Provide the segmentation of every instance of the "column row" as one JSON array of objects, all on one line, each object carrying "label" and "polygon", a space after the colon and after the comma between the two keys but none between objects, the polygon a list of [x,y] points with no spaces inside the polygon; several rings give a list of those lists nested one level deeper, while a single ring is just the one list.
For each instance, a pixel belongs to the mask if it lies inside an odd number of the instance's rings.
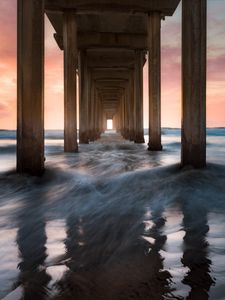
[{"label": "column row", "polygon": [[[17,172],[26,172],[37,175],[42,173],[44,169],[44,34],[44,1],[26,0],[18,0],[18,100],[17,145]],[[206,0],[183,0],[182,17],[182,165],[192,165],[196,167],[203,167],[206,163],[206,49]],[[64,148],[66,152],[74,152],[78,150],[77,139],[77,82],[76,70],[79,69],[79,85],[80,95],[79,99],[80,111],[80,143],[86,143],[99,137],[105,126],[105,115],[101,93],[95,86],[95,82],[88,68],[86,51],[80,51],[78,61],[78,44],[76,18],[74,12],[64,12],[63,38],[64,54]],[[117,127],[125,137],[138,143],[144,142],[143,129],[143,55],[141,51],[135,51],[133,72],[131,72],[123,93],[120,97],[118,108],[115,114]],[[161,15],[157,12],[151,12],[148,18],[149,82],[149,150],[161,150],[160,93],[161,89],[160,60],[160,33]]]}]

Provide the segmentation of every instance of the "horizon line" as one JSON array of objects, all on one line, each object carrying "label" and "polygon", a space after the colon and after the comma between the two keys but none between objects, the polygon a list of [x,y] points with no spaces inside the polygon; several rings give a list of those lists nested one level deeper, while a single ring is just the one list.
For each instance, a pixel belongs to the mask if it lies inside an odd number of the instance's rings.
[{"label": "horizon line", "polygon": [[[206,129],[225,129],[225,126],[216,126],[214,127],[206,127]],[[180,127],[170,127],[164,126],[166,127],[161,127],[162,131],[164,129],[183,129]],[[49,130],[54,131],[62,131],[65,129],[60,128],[62,129],[56,129],[58,128],[54,129],[50,128],[51,129],[46,128],[46,129],[43,130],[45,131]],[[0,129],[0,131],[15,131],[18,129]],[[144,130],[148,130],[150,128],[144,128]],[[77,130],[79,130],[78,128]]]}]

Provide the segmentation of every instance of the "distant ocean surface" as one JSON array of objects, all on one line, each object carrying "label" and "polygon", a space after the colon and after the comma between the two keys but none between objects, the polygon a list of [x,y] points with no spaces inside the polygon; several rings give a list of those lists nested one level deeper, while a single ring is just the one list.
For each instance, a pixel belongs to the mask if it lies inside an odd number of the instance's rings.
[{"label": "distant ocean surface", "polygon": [[[162,128],[162,136],[163,152],[158,154],[161,159],[162,165],[168,164],[172,162],[180,162],[180,151],[181,131],[180,129],[166,128]],[[225,164],[225,128],[208,128],[207,131],[207,158],[209,161],[221,164]],[[16,139],[16,130],[0,130],[0,154],[3,154],[5,156],[0,156],[0,172],[8,170],[15,167]],[[50,154],[49,159],[52,153],[58,153],[58,154],[63,152],[63,130],[45,130],[45,153],[48,160],[48,154]],[[146,145],[148,142],[148,129],[145,129],[145,137]],[[146,166],[149,166],[148,162]],[[143,163],[140,165],[143,166]]]},{"label": "distant ocean surface", "polygon": [[200,171],[189,167],[180,170],[180,147],[181,133],[179,129],[162,128],[163,152],[147,152],[148,135],[145,130],[146,144],[135,144],[124,140],[114,132],[110,131],[103,134],[101,140],[85,145],[79,145],[79,153],[63,153],[63,131],[49,130],[45,132],[46,173],[40,178],[16,174],[16,131],[0,131],[0,300],[9,295],[13,299],[37,300],[48,299],[61,300],[65,299],[94,300],[198,299],[225,300],[225,128],[207,129],[207,155],[208,167]]},{"label": "distant ocean surface", "polygon": [[[63,139],[63,130],[45,130],[45,138],[48,139]],[[219,127],[215,128],[208,128],[207,131],[207,136],[221,136],[225,137],[225,128],[223,127],[217,128]],[[16,139],[16,130],[0,130],[0,139]],[[175,128],[162,128],[162,135],[175,135],[180,136],[181,133],[181,129]],[[147,129],[144,130],[146,136],[148,133],[148,129]]]}]

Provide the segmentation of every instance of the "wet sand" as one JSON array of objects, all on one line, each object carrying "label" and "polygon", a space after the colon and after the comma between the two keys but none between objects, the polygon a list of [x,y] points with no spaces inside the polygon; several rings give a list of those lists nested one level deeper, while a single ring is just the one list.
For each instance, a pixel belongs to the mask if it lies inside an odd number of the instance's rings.
[{"label": "wet sand", "polygon": [[[47,170],[42,178],[34,178],[27,176],[19,176],[13,172],[1,174],[0,179],[1,188],[0,229],[0,283],[0,297],[3,298],[14,290],[13,299],[19,299],[22,293],[25,299],[69,299],[87,300],[174,299],[225,299],[225,187],[224,183],[225,167],[210,163],[206,170],[196,170],[189,168],[181,170],[175,162],[177,158],[177,149],[168,148],[161,154],[147,152],[145,145],[136,145],[122,140],[119,136],[107,134],[97,143],[81,146],[80,154],[66,154],[49,150],[47,158]],[[170,164],[166,166],[169,156]]]}]

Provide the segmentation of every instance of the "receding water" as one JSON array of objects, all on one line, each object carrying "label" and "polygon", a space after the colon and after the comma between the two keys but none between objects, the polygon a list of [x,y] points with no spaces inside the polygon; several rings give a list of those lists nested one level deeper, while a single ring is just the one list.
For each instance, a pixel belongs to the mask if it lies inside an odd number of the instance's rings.
[{"label": "receding water", "polygon": [[225,129],[213,129],[208,131],[208,168],[201,170],[188,169],[179,169],[180,151],[180,130],[163,130],[164,151],[155,153],[146,151],[146,145],[139,145],[123,140],[116,134],[112,132],[103,135],[101,140],[87,145],[81,145],[79,153],[63,154],[62,132],[47,132],[46,141],[46,173],[40,178],[15,174],[15,132],[0,132],[0,298],[11,297],[10,299],[69,299],[87,300],[170,299],[225,299]]}]

